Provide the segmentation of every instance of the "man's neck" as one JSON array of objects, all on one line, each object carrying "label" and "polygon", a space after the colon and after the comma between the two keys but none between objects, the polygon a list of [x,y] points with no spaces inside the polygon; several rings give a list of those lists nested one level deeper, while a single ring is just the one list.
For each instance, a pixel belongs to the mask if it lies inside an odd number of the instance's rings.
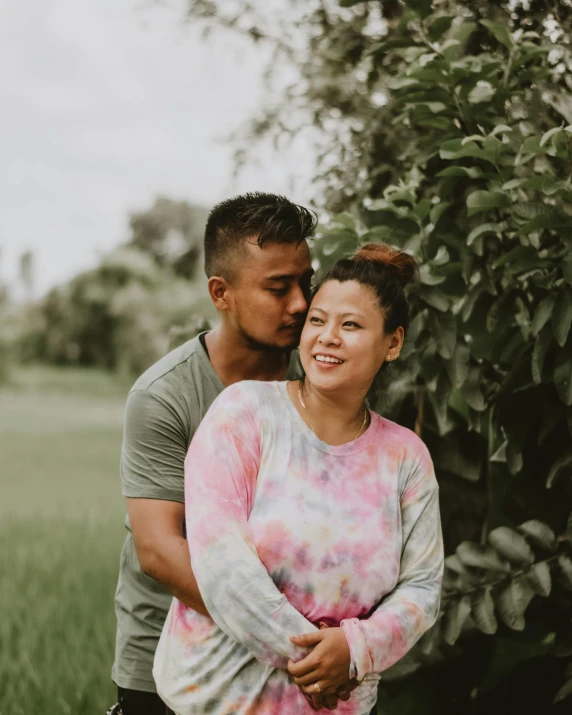
[{"label": "man's neck", "polygon": [[215,372],[225,386],[244,380],[281,380],[285,378],[288,366],[288,358],[286,352],[255,350],[247,344],[242,335],[237,334],[224,324],[220,324],[205,336],[206,343],[211,364]]}]

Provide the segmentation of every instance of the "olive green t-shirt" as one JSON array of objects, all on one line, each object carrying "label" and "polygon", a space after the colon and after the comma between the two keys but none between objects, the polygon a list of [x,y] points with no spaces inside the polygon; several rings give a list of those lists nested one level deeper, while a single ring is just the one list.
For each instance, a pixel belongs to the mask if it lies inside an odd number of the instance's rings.
[{"label": "olive green t-shirt", "polygon": [[[147,370],[135,383],[129,394],[126,407],[121,463],[122,492],[125,497],[158,499],[184,503],[184,462],[190,442],[200,422],[215,399],[225,387],[214,371],[199,335],[171,352]],[[153,658],[172,597],[162,586],[141,571],[127,516],[126,521],[127,535],[121,554],[119,576],[115,599],[117,627],[115,660],[112,671],[112,679],[119,687],[152,692],[156,691],[152,673]],[[286,379],[296,379],[299,375],[298,351],[292,353]]]}]

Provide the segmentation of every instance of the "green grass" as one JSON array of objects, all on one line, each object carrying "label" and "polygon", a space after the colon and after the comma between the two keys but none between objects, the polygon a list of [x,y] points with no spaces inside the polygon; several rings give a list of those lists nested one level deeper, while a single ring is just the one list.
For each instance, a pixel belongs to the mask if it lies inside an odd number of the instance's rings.
[{"label": "green grass", "polygon": [[5,715],[51,715],[57,713],[101,715],[114,700],[114,688],[109,676],[113,658],[115,623],[113,603],[121,545],[124,537],[124,508],[118,472],[123,407],[128,385],[100,372],[36,368],[18,372],[0,393],[0,604],[0,714]]}]

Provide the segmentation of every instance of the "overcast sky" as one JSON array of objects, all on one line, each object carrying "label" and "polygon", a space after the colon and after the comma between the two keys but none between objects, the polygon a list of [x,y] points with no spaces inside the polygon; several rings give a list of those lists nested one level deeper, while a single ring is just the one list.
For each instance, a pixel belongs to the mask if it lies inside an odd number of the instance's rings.
[{"label": "overcast sky", "polygon": [[128,211],[147,207],[158,193],[209,205],[232,193],[259,188],[288,193],[301,202],[305,197],[296,194],[310,173],[308,156],[291,158],[287,165],[269,158],[260,166],[252,165],[238,181],[232,181],[232,149],[222,141],[254,110],[261,98],[260,70],[263,63],[262,51],[224,36],[202,42],[197,29],[181,22],[182,1],[172,0],[167,7],[153,7],[145,0],[1,0],[2,20],[0,27],[0,252],[0,278],[16,280],[19,253],[29,249],[35,252],[37,293],[95,263],[98,256],[126,238]]}]

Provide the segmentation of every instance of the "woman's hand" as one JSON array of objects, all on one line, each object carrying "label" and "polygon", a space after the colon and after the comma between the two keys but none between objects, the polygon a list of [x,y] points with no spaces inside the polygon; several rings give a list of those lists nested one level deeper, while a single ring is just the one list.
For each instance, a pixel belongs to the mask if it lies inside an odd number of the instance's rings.
[{"label": "woman's hand", "polygon": [[346,637],[341,627],[327,628],[311,633],[291,637],[291,642],[300,647],[312,647],[313,651],[302,660],[296,663],[289,661],[288,670],[294,681],[304,693],[310,696],[320,693],[324,695],[337,695],[345,700],[349,699],[349,693],[355,686],[354,682],[349,683],[349,673],[351,656]]}]

